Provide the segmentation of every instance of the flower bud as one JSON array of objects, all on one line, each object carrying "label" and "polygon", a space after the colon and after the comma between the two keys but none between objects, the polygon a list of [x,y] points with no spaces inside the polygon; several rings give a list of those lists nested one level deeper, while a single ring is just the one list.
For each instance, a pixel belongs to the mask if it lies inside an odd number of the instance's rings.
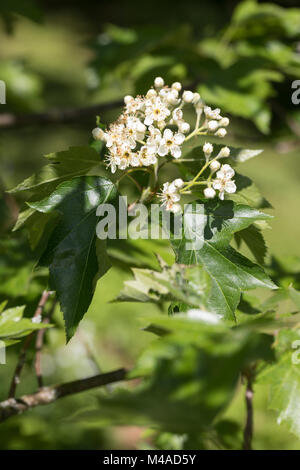
[{"label": "flower bud", "polygon": [[216,193],[216,192],[213,188],[209,188],[209,187],[204,190],[204,196],[209,199],[211,199],[215,197]]},{"label": "flower bud", "polygon": [[173,110],[172,116],[175,121],[178,120],[182,119],[183,115],[183,113],[181,109],[177,108]]},{"label": "flower bud", "polygon": [[194,97],[194,93],[191,91],[184,91],[183,95],[182,97],[184,102],[187,103],[192,103]]},{"label": "flower bud", "polygon": [[176,188],[181,189],[184,185],[184,181],[180,178],[178,178],[173,181],[175,182],[173,182]]},{"label": "flower bud", "polygon": [[194,105],[198,103],[201,98],[199,93],[195,92],[197,93],[194,93],[193,99],[192,102]]},{"label": "flower bud", "polygon": [[171,88],[179,92],[180,91],[181,91],[182,86],[180,82],[174,82],[171,86]]},{"label": "flower bud", "polygon": [[224,117],[219,121],[219,125],[223,127],[227,127],[229,124],[230,123],[229,118],[225,117]]},{"label": "flower bud", "polygon": [[150,89],[149,89],[146,95],[147,98],[151,98],[157,96],[157,92],[152,88]]},{"label": "flower bud", "polygon": [[162,77],[156,77],[154,81],[154,86],[157,88],[162,88],[164,85],[164,81]]},{"label": "flower bud", "polygon": [[213,151],[213,145],[210,143],[205,143],[203,146],[203,151],[206,155],[210,155]]},{"label": "flower bud", "polygon": [[210,165],[210,169],[213,171],[217,171],[220,167],[221,166],[219,161],[215,160],[211,162]]},{"label": "flower bud", "polygon": [[132,96],[128,95],[127,94],[124,98],[124,103],[127,104],[132,100],[134,99]]},{"label": "flower bud", "polygon": [[179,126],[180,131],[185,134],[189,132],[190,131],[190,127],[189,123],[185,122],[182,122]]},{"label": "flower bud", "polygon": [[101,128],[97,127],[92,130],[92,135],[95,140],[102,140],[104,137],[104,132]]},{"label": "flower bud", "polygon": [[230,148],[228,147],[224,147],[220,150],[219,155],[221,157],[229,157],[230,153]]},{"label": "flower bud", "polygon": [[212,120],[208,122],[207,127],[209,131],[215,131],[218,127],[219,124],[218,123],[216,120]]},{"label": "flower bud", "polygon": [[173,105],[177,104],[178,100],[178,92],[175,90],[173,90],[167,94],[167,101],[168,103]]},{"label": "flower bud", "polygon": [[226,136],[227,132],[225,128],[219,128],[215,134],[216,136],[217,134],[217,136],[222,138]]}]

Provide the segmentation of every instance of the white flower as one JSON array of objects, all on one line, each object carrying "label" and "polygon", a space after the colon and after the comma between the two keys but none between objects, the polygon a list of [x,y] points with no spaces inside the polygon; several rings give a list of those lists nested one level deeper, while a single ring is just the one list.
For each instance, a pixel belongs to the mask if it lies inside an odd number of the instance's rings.
[{"label": "white flower", "polygon": [[215,134],[216,136],[217,134],[217,136],[222,138],[226,136],[227,132],[225,128],[219,128]]},{"label": "white flower", "polygon": [[162,77],[156,77],[154,81],[154,86],[157,88],[162,88],[164,85],[164,81]]},{"label": "white flower", "polygon": [[208,120],[209,119],[216,120],[220,120],[221,118],[220,114],[220,110],[221,109],[217,108],[213,110],[209,106],[205,106],[204,108],[204,112]]},{"label": "white flower", "polygon": [[92,130],[93,139],[94,138],[96,140],[103,140],[105,134],[103,130],[101,128],[97,127]]},{"label": "white flower", "polygon": [[157,161],[157,159],[155,155],[155,152],[151,151],[153,150],[150,146],[150,148],[146,145],[145,145],[141,147],[138,153],[138,156],[139,164],[143,166],[149,166],[156,163]]},{"label": "white flower", "polygon": [[213,145],[210,143],[205,143],[203,146],[203,151],[205,154],[206,155],[210,155],[213,151]]},{"label": "white flower", "polygon": [[185,103],[192,103],[194,97],[194,93],[191,91],[184,91],[182,98]]},{"label": "white flower", "polygon": [[171,86],[171,88],[177,90],[179,93],[181,90],[182,86],[180,82],[174,82]]},{"label": "white flower", "polygon": [[[142,110],[144,108],[145,102],[145,98],[139,97],[134,98],[130,97],[126,97],[128,98],[126,103],[125,110],[127,114],[134,114],[138,111]],[[128,99],[131,98],[133,99]]]},{"label": "white flower", "polygon": [[114,145],[115,146],[110,147],[110,152],[107,159],[108,160],[108,164],[111,168],[112,173],[116,173],[115,172],[117,168],[124,170],[129,166],[133,166],[136,167],[140,165],[140,162],[137,153],[134,152],[133,153],[131,147],[126,143],[123,144],[118,146]]},{"label": "white flower", "polygon": [[204,196],[209,199],[211,199],[215,197],[216,193],[216,192],[213,188],[209,187],[208,187],[206,188],[205,188],[204,192]]},{"label": "white flower", "polygon": [[224,194],[225,192],[230,193],[230,194],[235,192],[236,191],[236,187],[235,182],[230,179],[234,176],[235,172],[230,165],[226,164],[222,165],[221,169],[216,174],[217,178],[213,181],[213,188],[220,191],[219,196],[219,197],[222,201],[224,198]]},{"label": "white flower", "polygon": [[173,116],[174,121],[178,121],[182,120],[183,116],[183,113],[181,109],[180,108],[176,108],[172,113],[172,118]]},{"label": "white flower", "polygon": [[218,127],[219,126],[218,121],[214,120],[210,120],[207,125],[208,130],[211,131],[215,131]]},{"label": "white flower", "polygon": [[104,136],[106,143],[106,147],[110,148],[114,145],[118,145],[122,143],[123,140],[124,126],[123,124],[112,124],[108,132],[104,134]]},{"label": "white flower", "polygon": [[156,153],[158,149],[162,138],[160,130],[156,128],[152,125],[151,124],[148,128],[149,134],[150,134],[146,142],[148,148],[150,153]]},{"label": "white flower", "polygon": [[210,165],[210,169],[213,171],[217,171],[220,167],[221,165],[219,161],[215,160],[211,162]]},{"label": "white flower", "polygon": [[139,160],[137,154],[131,151],[132,150],[125,145],[123,145],[120,150],[120,154],[119,157],[120,161],[118,167],[122,170],[126,169],[129,166],[135,166],[133,167],[139,166]]},{"label": "white flower", "polygon": [[177,133],[173,134],[173,133],[170,129],[166,129],[163,134],[163,137],[161,141],[160,140],[160,145],[158,149],[158,153],[160,156],[164,156],[170,153],[175,159],[180,158],[181,154],[181,150],[180,146],[183,142],[185,140],[185,136],[181,133]]},{"label": "white flower", "polygon": [[171,211],[175,213],[179,212],[181,209],[180,205],[178,203],[180,199],[180,195],[178,194],[177,189],[178,189],[172,181],[172,183],[166,182],[165,184],[164,182],[162,193],[158,195],[162,201],[162,206],[166,206],[166,210]]},{"label": "white flower", "polygon": [[171,91],[167,93],[166,98],[167,102],[172,105],[177,105],[179,101],[178,98],[178,91],[175,90],[171,90]]},{"label": "white flower", "polygon": [[162,101],[159,97],[158,97],[151,100],[147,100],[146,103],[145,116],[144,124],[148,126],[152,124],[154,123],[152,122],[159,122],[163,121],[170,115],[170,111],[167,107]]},{"label": "white flower", "polygon": [[135,141],[138,140],[143,140],[145,135],[146,129],[146,127],[138,118],[134,117],[128,117],[126,121],[126,128],[128,135],[131,140],[132,146],[133,144],[135,148]]}]

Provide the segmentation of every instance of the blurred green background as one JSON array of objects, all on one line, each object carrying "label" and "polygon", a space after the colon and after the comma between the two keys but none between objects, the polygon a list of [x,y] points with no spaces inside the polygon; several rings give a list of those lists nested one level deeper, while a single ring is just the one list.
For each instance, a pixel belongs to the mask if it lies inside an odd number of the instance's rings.
[{"label": "blurred green background", "polygon": [[[209,104],[220,107],[232,120],[227,143],[250,148],[264,148],[262,155],[244,164],[242,172],[254,180],[273,207],[272,229],[265,232],[270,252],[283,262],[299,255],[300,223],[299,219],[300,135],[300,108],[291,103],[291,82],[300,77],[300,12],[297,1],[263,2],[230,0],[202,2],[187,0],[173,3],[153,0],[147,5],[132,1],[88,1],[1,1],[0,12],[0,79],[5,81],[7,88],[7,104],[0,106],[0,206],[1,222],[0,271],[0,300],[8,298],[10,306],[26,303],[28,314],[32,311],[46,282],[43,273],[33,274],[33,259],[24,235],[10,235],[9,231],[23,202],[4,193],[43,165],[43,154],[66,149],[72,145],[87,144],[96,118],[95,113],[85,114],[71,121],[31,123],[30,116],[26,125],[1,126],[1,117],[9,112],[24,116],[52,109],[79,108],[121,99],[126,94],[146,91],[157,75],[165,76],[167,82],[178,80],[198,90]],[[133,365],[138,354],[149,340],[148,334],[142,331],[146,316],[156,311],[156,307],[128,304],[113,304],[107,303],[119,293],[123,280],[130,278],[130,273],[116,265],[99,283],[92,304],[75,337],[65,346],[60,311],[55,312],[56,328],[48,332],[43,362],[47,384],[84,377],[102,370]],[[142,429],[133,427],[100,429],[76,425],[76,412],[95,400],[98,392],[94,391],[70,398],[12,419],[0,426],[0,449],[83,449],[154,448],[153,439]],[[287,431],[283,425],[277,425],[275,415],[266,409],[266,388],[257,385],[255,397],[255,436],[253,447],[257,449],[300,449],[300,441]],[[19,345],[9,349],[6,367],[0,364],[0,399],[6,399],[10,379],[16,363]],[[236,396],[225,416],[241,424],[244,419],[244,406],[242,394],[237,390]],[[149,242],[146,253],[140,256],[140,264],[155,264],[153,251],[163,253],[166,259],[172,258],[164,244],[153,245]],[[31,392],[36,387],[30,355],[18,393]],[[118,116],[120,108],[114,107],[101,115],[102,122],[109,122]]]}]

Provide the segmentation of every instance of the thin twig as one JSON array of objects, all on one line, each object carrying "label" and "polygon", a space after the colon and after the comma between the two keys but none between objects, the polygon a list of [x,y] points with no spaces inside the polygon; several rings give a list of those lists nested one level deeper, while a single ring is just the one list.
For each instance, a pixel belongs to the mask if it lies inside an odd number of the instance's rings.
[{"label": "thin twig", "polygon": [[51,109],[47,111],[38,113],[22,114],[6,113],[0,114],[0,128],[8,128],[24,126],[38,124],[38,125],[56,123],[54,124],[76,121],[93,116],[112,109],[120,107],[123,105],[123,101],[115,100],[115,101],[78,108],[60,109]]},{"label": "thin twig", "polygon": [[[44,337],[46,332],[46,328],[41,328],[43,329],[38,330],[36,340],[35,348],[36,352],[35,361],[34,365],[37,379],[39,388],[43,387],[42,367],[41,366],[41,354],[43,345]],[[45,318],[44,317],[43,322],[44,324],[48,324],[50,321],[55,309],[57,303],[57,299],[54,299],[51,307]]]},{"label": "thin twig", "polygon": [[[20,378],[22,370],[25,364],[28,349],[35,332],[33,332],[27,336],[21,349],[18,361],[11,383],[9,391],[9,399],[15,396],[17,386],[20,382]],[[34,314],[33,318],[36,318],[42,314],[44,308],[47,301],[52,292],[44,290],[42,294],[37,308]]]},{"label": "thin twig", "polygon": [[253,389],[253,370],[249,370],[244,373],[246,380],[245,400],[246,404],[246,422],[244,430],[244,434],[243,449],[246,450],[252,450],[253,424],[253,394],[254,396]]},{"label": "thin twig", "polygon": [[15,398],[10,398],[0,403],[0,423],[15,415],[20,414],[28,410],[37,406],[50,404],[61,398],[78,393],[119,381],[126,380],[126,376],[128,372],[124,369],[119,369],[114,371],[71,382],[49,387],[44,387],[34,394],[24,395],[17,399]]}]

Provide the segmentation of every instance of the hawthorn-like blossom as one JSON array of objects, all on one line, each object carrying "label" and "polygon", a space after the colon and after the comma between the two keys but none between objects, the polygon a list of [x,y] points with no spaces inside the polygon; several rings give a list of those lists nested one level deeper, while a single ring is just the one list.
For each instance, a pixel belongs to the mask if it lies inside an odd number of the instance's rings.
[{"label": "hawthorn-like blossom", "polygon": [[145,117],[144,124],[148,126],[152,124],[153,124],[153,122],[159,123],[157,122],[162,122],[170,115],[170,111],[166,105],[161,99],[160,97],[156,97],[152,99],[146,100],[145,105]]},{"label": "hawthorn-like blossom", "polygon": [[160,130],[156,128],[152,125],[148,126],[149,136],[147,139],[146,144],[149,150],[149,152],[157,153],[162,137],[161,132]]},{"label": "hawthorn-like blossom", "polygon": [[[220,109],[212,109],[204,104],[199,93],[188,90],[183,91],[181,82],[175,82],[170,86],[166,86],[162,77],[156,77],[154,84],[143,97],[139,95],[135,97],[128,95],[124,97],[124,110],[117,120],[104,131],[99,126],[92,130],[93,139],[102,141],[107,149],[106,162],[112,173],[132,167],[138,168],[143,167],[156,166],[154,174],[156,182],[158,174],[158,157],[165,157],[170,155],[177,160],[182,154],[182,145],[188,140],[201,134],[213,134],[219,137],[225,137],[229,119],[221,116]],[[214,147],[210,142],[206,142],[203,147],[207,166],[210,165],[211,175],[207,182],[208,187],[203,194],[210,198],[218,187],[220,199],[224,197],[224,192],[232,192],[236,189],[234,183],[225,171],[226,164],[222,167],[224,175],[218,172],[215,181],[211,180],[212,174],[218,170],[220,165],[218,159],[229,156],[230,152],[229,147],[223,147],[216,156],[213,155]],[[179,210],[178,200],[179,201],[181,189],[186,185],[186,191],[181,191],[186,194],[194,184],[198,184],[198,175],[195,180],[185,183],[179,178],[172,183],[167,183],[162,192],[162,197],[167,208],[174,211]],[[195,127],[185,120],[184,107],[193,106],[196,114],[195,121]],[[174,132],[174,126],[178,128]]]},{"label": "hawthorn-like blossom", "polygon": [[140,149],[138,153],[138,158],[140,167],[141,166],[149,166],[154,164],[157,162],[156,151],[152,146],[145,145],[140,148]]},{"label": "hawthorn-like blossom", "polygon": [[170,153],[175,159],[180,158],[182,152],[181,151],[180,145],[184,142],[185,138],[184,134],[179,133],[175,133],[175,134],[169,129],[165,129],[164,134],[163,132],[163,137],[160,142],[160,144],[158,149],[158,153],[160,156],[164,156]]},{"label": "hawthorn-like blossom", "polygon": [[175,183],[176,179],[174,182],[170,183],[168,182],[164,183],[163,187],[162,192],[159,196],[162,201],[162,207],[163,205],[166,209],[166,210],[170,211],[174,213],[177,213],[181,211],[181,207],[178,203],[180,200],[180,196],[178,191],[178,187]]},{"label": "hawthorn-like blossom", "polygon": [[212,109],[212,108],[208,106],[205,106],[204,108],[204,112],[207,118],[207,119],[212,120],[221,120],[222,118],[220,114],[220,110],[221,109],[217,108],[213,110]]},{"label": "hawthorn-like blossom", "polygon": [[134,148],[136,144],[137,139],[138,140],[142,141],[144,138],[146,130],[146,126],[136,117],[133,117],[129,116],[126,120],[126,128],[128,135],[128,139],[132,139],[132,141],[134,144]]},{"label": "hawthorn-like blossom", "polygon": [[115,123],[110,126],[109,131],[104,134],[104,139],[106,143],[106,147],[109,148],[115,145],[116,146],[122,145],[124,141],[125,127],[123,123]]},{"label": "hawthorn-like blossom", "polygon": [[212,184],[214,189],[219,191],[219,198],[224,201],[224,196],[225,192],[231,194],[235,192],[236,192],[236,187],[235,183],[232,179],[235,173],[235,172],[231,166],[227,164],[224,164],[218,172],[217,171],[216,178]]},{"label": "hawthorn-like blossom", "polygon": [[136,98],[130,97],[132,96],[128,96],[124,98],[125,104],[125,112],[128,114],[133,114],[143,109],[145,105],[145,100],[143,97],[137,96]]}]

